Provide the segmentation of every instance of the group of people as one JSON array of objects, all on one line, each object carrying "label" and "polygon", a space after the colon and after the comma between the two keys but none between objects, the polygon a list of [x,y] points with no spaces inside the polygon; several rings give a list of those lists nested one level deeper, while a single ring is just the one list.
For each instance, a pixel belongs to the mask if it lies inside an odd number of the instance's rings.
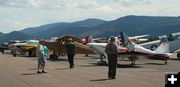
[{"label": "group of people", "polygon": [[[41,39],[40,41],[39,39],[39,43],[37,47],[36,52],[38,59],[38,64],[37,73],[48,73],[45,71],[46,59],[48,57],[48,53],[49,51],[46,45],[45,46],[45,41]],[[76,49],[75,45],[72,41],[72,38],[68,38],[67,43],[66,42],[65,47],[67,51],[68,61],[70,65],[69,69],[70,67],[70,69],[74,68],[74,56],[76,53]]]},{"label": "group of people", "polygon": [[[111,79],[115,79],[116,77],[116,71],[117,61],[118,49],[115,43],[115,39],[116,38],[112,37],[111,36],[110,41],[107,45],[105,49],[106,54],[107,52],[108,58],[108,78]],[[48,56],[48,49],[45,45],[45,41],[43,40],[39,40],[39,44],[37,48],[38,65],[38,67],[37,73],[46,73],[48,73],[45,70],[46,59]],[[70,38],[67,41],[66,45],[65,43],[66,52],[67,50],[68,61],[70,65],[69,67],[70,69],[74,68],[74,57],[76,53],[76,47],[72,40],[72,38]],[[42,69],[42,71],[40,72],[40,69]]]}]

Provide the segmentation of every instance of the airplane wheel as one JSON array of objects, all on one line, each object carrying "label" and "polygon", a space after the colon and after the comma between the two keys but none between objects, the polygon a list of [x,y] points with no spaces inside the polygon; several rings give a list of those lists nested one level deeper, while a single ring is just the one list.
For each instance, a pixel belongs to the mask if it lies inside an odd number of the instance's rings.
[{"label": "airplane wheel", "polygon": [[108,63],[104,60],[98,59],[97,62],[98,65],[106,65]]},{"label": "airplane wheel", "polygon": [[4,50],[0,51],[3,53],[1,54],[4,54]]},{"label": "airplane wheel", "polygon": [[59,56],[51,54],[50,57],[50,59],[55,60],[57,60],[57,57]]},{"label": "airplane wheel", "polygon": [[165,64],[168,64],[167,60],[166,62],[165,60]]},{"label": "airplane wheel", "polygon": [[29,53],[28,56],[31,57],[33,56],[31,51],[27,52]]},{"label": "airplane wheel", "polygon": [[58,56],[56,55],[54,55],[54,59],[57,60]]},{"label": "airplane wheel", "polygon": [[177,53],[177,58],[179,58],[180,60],[180,52]]},{"label": "airplane wheel", "polygon": [[12,55],[15,57],[18,55],[14,54]]},{"label": "airplane wheel", "polygon": [[53,57],[52,53],[49,57],[51,60]]},{"label": "airplane wheel", "polygon": [[131,65],[135,65],[135,60],[132,60],[132,61]]}]

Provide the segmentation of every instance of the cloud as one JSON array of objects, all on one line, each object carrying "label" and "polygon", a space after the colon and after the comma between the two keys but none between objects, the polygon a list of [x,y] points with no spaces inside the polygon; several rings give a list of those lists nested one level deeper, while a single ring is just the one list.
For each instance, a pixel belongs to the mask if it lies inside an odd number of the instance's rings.
[{"label": "cloud", "polygon": [[129,7],[130,6],[137,5],[141,5],[141,4],[145,5],[146,4],[150,4],[150,1],[148,0],[112,0],[112,3],[115,3],[113,4],[118,3],[120,5]]},{"label": "cloud", "polygon": [[[0,17],[1,21],[0,28],[4,30],[1,31],[6,31],[4,32],[15,30],[19,30],[23,28],[36,26],[50,23],[59,22],[68,22],[77,21],[89,18],[97,18],[107,20],[114,20],[117,18],[122,17],[128,15],[135,15],[156,16],[179,16],[180,12],[180,0],[0,0]],[[7,22],[6,20],[12,20]]]},{"label": "cloud", "polygon": [[84,0],[0,0],[0,6],[12,7],[25,8],[34,8],[49,9],[65,9],[72,8],[70,9],[76,8],[80,8],[84,9],[96,7],[99,4],[95,1],[97,0],[89,0],[88,2]]},{"label": "cloud", "polygon": [[41,3],[42,0],[0,0],[0,6],[13,7],[38,7]]},{"label": "cloud", "polygon": [[29,27],[34,26],[34,24],[32,23],[26,23],[13,20],[7,20],[3,22],[0,24],[0,27],[1,31],[6,32],[16,31]]},{"label": "cloud", "polygon": [[7,14],[8,13],[9,14],[17,11],[17,9],[13,8],[8,8],[10,9],[4,8],[0,8],[0,14]]}]

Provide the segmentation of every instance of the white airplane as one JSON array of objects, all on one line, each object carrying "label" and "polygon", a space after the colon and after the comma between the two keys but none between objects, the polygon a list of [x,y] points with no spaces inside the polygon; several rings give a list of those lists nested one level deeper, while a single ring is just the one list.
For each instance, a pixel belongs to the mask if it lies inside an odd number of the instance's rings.
[{"label": "white airplane", "polygon": [[145,34],[147,35],[143,35],[130,37],[128,38],[137,44],[139,44],[143,43],[148,42],[148,39],[144,37],[149,37],[149,34]]},{"label": "white airplane", "polygon": [[[169,52],[169,45],[166,40],[162,40],[160,45],[153,51],[149,49],[147,49],[143,47],[140,45],[136,44],[129,39],[124,33],[125,32],[121,32],[119,36],[117,37],[115,37],[115,43],[117,44],[119,52],[118,54],[121,55],[135,55],[146,56],[147,58],[159,60],[164,60],[167,65],[167,60],[168,60],[170,55],[172,54],[170,53]],[[107,58],[107,54],[105,52],[105,48],[107,44],[108,43],[98,43],[90,42],[92,43],[88,43],[87,45],[99,54],[102,55],[100,61],[99,59],[98,63],[102,63],[102,64],[106,63],[107,59],[105,58]],[[129,50],[128,47],[128,41],[130,41],[134,46],[134,50]],[[135,60],[134,61],[133,59],[132,64],[135,64]]]}]

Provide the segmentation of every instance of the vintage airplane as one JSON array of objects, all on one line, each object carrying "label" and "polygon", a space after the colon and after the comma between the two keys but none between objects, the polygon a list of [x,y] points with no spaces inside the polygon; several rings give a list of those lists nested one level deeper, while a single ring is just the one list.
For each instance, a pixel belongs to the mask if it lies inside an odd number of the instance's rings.
[{"label": "vintage airplane", "polygon": [[36,48],[38,44],[38,40],[25,40],[27,41],[23,41],[9,45],[9,49],[10,49],[13,56],[16,57],[18,55],[26,55],[24,54],[28,53],[28,56],[36,56]]},{"label": "vintage airplane", "polygon": [[[169,55],[172,55],[169,52],[169,45],[166,40],[162,40],[160,45],[156,48],[157,49],[153,51],[149,49],[147,49],[131,41],[124,32],[121,32],[119,36],[114,38],[116,39],[115,43],[117,44],[119,52],[119,55],[131,55],[146,56],[147,58],[159,60],[164,60],[167,65],[167,60],[169,59]],[[92,43],[88,43],[87,45],[99,54],[101,55],[101,58],[99,62],[98,60],[98,63],[102,63],[102,64],[106,63],[107,54],[105,52],[105,48],[107,44],[108,43],[98,43],[90,42]],[[134,50],[129,50],[128,47],[128,41],[132,43],[134,46]],[[135,64],[135,60],[132,60],[132,64]]]},{"label": "vintage airplane", "polygon": [[60,38],[59,38],[54,41],[50,42],[47,41],[45,42],[47,47],[48,47],[50,51],[51,50],[54,52],[50,55],[50,59],[56,60],[59,56],[62,56],[66,54],[66,50],[64,44],[69,39],[67,38],[72,38],[72,39],[75,44],[77,51],[76,49],[76,53],[81,54],[92,54],[95,52],[87,46],[82,43],[82,40],[74,36],[64,36]]}]

